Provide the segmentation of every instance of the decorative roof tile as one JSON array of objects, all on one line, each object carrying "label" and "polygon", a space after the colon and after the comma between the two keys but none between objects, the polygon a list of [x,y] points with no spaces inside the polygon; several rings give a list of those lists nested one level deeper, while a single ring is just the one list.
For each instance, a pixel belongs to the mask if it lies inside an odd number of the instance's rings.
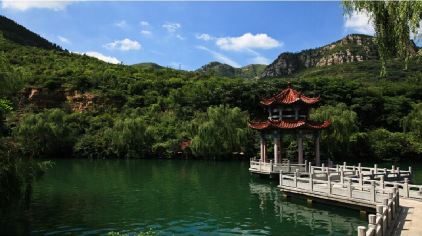
[{"label": "decorative roof tile", "polygon": [[322,123],[314,122],[315,121],[301,120],[267,120],[265,121],[253,121],[249,123],[249,127],[253,129],[261,130],[268,129],[301,129],[324,129],[330,126],[331,125],[331,121],[327,120]]},{"label": "decorative roof tile", "polygon": [[319,96],[314,98],[308,97],[299,92],[292,88],[290,83],[289,82],[288,87],[288,88],[283,90],[277,94],[269,98],[265,99],[263,99],[260,103],[266,106],[277,105],[288,105],[293,104],[299,101],[309,105],[314,104],[320,101],[320,97]]}]

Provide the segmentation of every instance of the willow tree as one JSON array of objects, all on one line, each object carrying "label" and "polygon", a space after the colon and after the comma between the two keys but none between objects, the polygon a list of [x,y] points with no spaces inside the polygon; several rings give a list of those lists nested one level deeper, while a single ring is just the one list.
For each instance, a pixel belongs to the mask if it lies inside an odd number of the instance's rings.
[{"label": "willow tree", "polygon": [[414,109],[407,116],[402,119],[402,123],[403,131],[405,132],[409,132],[413,134],[421,140],[422,138],[422,103],[419,103],[414,105]]},{"label": "willow tree", "polygon": [[343,156],[349,152],[350,148],[350,141],[352,134],[356,132],[358,128],[357,114],[353,111],[348,108],[344,103],[340,103],[335,106],[326,105],[312,111],[311,115],[311,119],[317,121],[331,120],[332,124],[328,129],[322,131],[321,136],[322,136],[321,141],[322,149],[327,151],[328,155],[332,158],[339,156]]},{"label": "willow tree", "polygon": [[234,153],[244,152],[248,152],[250,148],[254,146],[254,134],[247,126],[248,117],[247,113],[243,112],[238,108],[232,108],[222,105],[218,106],[208,108],[206,113],[197,113],[193,121],[191,130],[193,138],[191,148],[195,156],[211,158],[222,158],[230,156]]},{"label": "willow tree", "polygon": [[411,45],[410,36],[418,37],[418,30],[422,15],[422,1],[393,1],[389,0],[373,1],[347,0],[343,0],[343,4],[345,9],[346,14],[351,15],[354,11],[368,13],[373,21],[376,39],[381,62],[381,67],[380,76],[384,78],[387,74],[387,60],[392,58],[397,57],[405,61],[405,69],[407,69],[408,62],[410,57],[409,48]]}]

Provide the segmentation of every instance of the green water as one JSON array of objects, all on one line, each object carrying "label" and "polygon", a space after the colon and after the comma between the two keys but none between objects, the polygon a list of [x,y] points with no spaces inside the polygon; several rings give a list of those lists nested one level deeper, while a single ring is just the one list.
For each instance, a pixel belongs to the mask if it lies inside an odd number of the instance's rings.
[{"label": "green water", "polygon": [[105,234],[110,231],[137,232],[150,228],[162,235],[355,235],[356,226],[368,224],[366,219],[360,219],[359,212],[343,208],[316,204],[308,208],[303,199],[283,200],[275,187],[277,183],[250,175],[248,171],[249,163],[245,162],[170,161],[162,160],[98,161],[78,160],[55,160],[56,164],[34,187],[33,200],[28,210],[16,219],[12,217],[8,222],[1,224],[1,234],[70,235],[92,235]]}]

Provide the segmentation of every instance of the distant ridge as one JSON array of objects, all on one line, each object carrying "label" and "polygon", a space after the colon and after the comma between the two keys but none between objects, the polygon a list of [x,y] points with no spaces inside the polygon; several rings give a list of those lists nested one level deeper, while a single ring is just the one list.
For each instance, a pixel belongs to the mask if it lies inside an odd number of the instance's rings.
[{"label": "distant ridge", "polygon": [[0,16],[0,34],[2,34],[4,38],[15,43],[26,46],[30,46],[37,47],[45,49],[54,50],[63,50],[58,45],[54,44],[43,38],[39,35],[31,31],[19,24],[14,21],[3,16]]},{"label": "distant ridge", "polygon": [[257,78],[264,70],[266,66],[267,65],[257,64],[251,64],[240,68],[236,68],[226,64],[214,61],[207,64],[195,71],[207,75],[211,76],[232,77],[253,78]]},{"label": "distant ridge", "polygon": [[[336,65],[354,62],[360,62],[370,60],[378,60],[379,58],[377,46],[374,41],[374,37],[361,34],[350,34],[337,41],[315,49],[309,49],[294,53],[287,52],[280,54],[276,60],[270,64],[260,76],[261,78],[278,77],[291,75],[309,68],[330,66],[331,65]],[[412,46],[409,50],[411,54],[415,54],[418,49],[413,43]]]}]

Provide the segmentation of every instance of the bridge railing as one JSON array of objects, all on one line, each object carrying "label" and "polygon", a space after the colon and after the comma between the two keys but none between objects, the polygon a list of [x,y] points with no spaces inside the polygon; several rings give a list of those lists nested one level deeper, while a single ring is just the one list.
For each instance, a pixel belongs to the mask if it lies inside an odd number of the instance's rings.
[{"label": "bridge railing", "polygon": [[379,180],[364,179],[361,175],[359,178],[347,177],[343,178],[351,181],[354,183],[359,186],[367,184],[368,185],[374,184],[376,186],[381,189],[386,189],[390,190],[397,187],[400,197],[407,198],[409,198],[422,199],[422,185],[419,185],[409,184],[409,179],[405,177],[403,183],[399,182],[385,181],[383,176],[381,176]]},{"label": "bridge railing", "polygon": [[259,160],[258,161],[250,159],[250,166],[249,170],[258,172],[263,173],[269,173],[267,174],[274,173],[279,173],[279,171],[288,172],[293,172],[297,170],[301,172],[307,172],[307,162],[304,163],[306,164],[301,164],[291,163],[287,159],[287,161],[283,160],[282,163],[275,163],[271,160],[268,162],[263,162]]},{"label": "bridge railing", "polygon": [[367,227],[363,226],[358,226],[358,236],[377,236],[390,235],[392,230],[394,227],[394,223],[400,213],[399,199],[400,197],[398,189],[394,189],[396,190],[392,193],[388,193],[388,198],[384,199],[382,204],[376,206],[376,214],[368,214],[368,222],[369,222]]},{"label": "bridge railing", "polygon": [[281,170],[279,177],[279,187],[289,187],[304,190],[310,192],[319,192],[332,196],[336,197],[340,196],[345,197],[351,199],[359,200],[363,200],[371,204],[375,204],[381,202],[385,197],[386,199],[388,192],[392,190],[381,190],[374,185],[367,186],[357,186],[353,185],[351,179],[344,185],[338,182],[332,181],[330,176],[327,180],[315,179],[313,175],[309,173],[308,177],[300,177],[300,173],[298,171],[291,174],[284,174]]}]

